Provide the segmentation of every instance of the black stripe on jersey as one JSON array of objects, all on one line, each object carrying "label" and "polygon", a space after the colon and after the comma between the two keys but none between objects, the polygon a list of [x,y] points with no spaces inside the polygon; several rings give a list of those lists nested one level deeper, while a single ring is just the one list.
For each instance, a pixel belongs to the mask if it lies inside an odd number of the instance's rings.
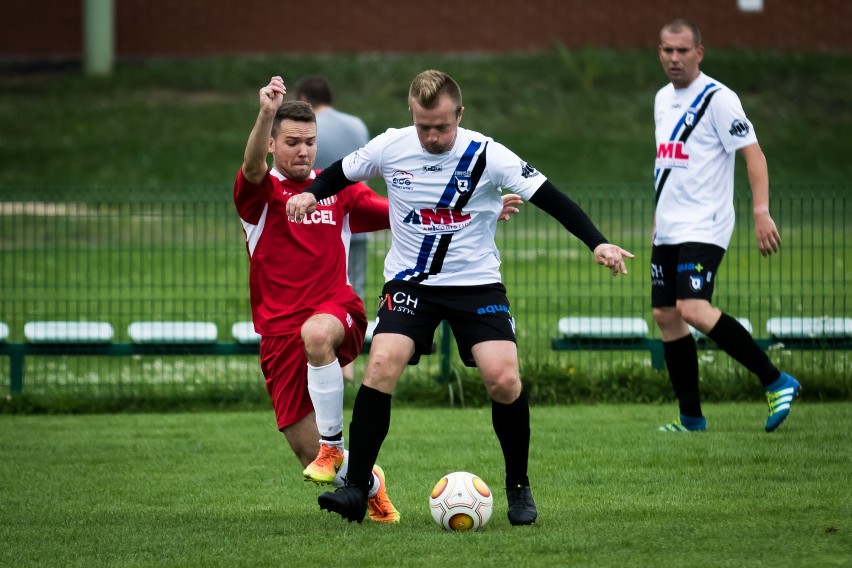
[{"label": "black stripe on jersey", "polygon": [[[683,143],[685,143],[705,113],[714,95],[722,89],[717,89],[717,90],[710,92],[704,100],[691,125],[687,125],[682,132],[678,140]],[[658,182],[655,197],[655,208],[659,201],[663,187],[671,171],[671,168],[667,168],[662,173]]]},{"label": "black stripe on jersey", "polygon": [[471,175],[470,190],[459,198],[453,208],[458,211],[462,211],[464,206],[466,206],[477,186],[484,172],[486,165],[486,155],[488,142],[486,142],[475,163]]},{"label": "black stripe on jersey", "polygon": [[[440,273],[450,245],[452,240],[453,234],[443,234],[439,239],[438,245],[433,256],[429,270],[411,278],[410,281],[418,282],[422,282],[430,276]],[[474,165],[471,175],[470,189],[458,199],[453,207],[454,210],[461,212],[469,201],[483,174],[486,166],[486,160],[485,156],[487,148],[487,141]]]},{"label": "black stripe on jersey", "polygon": [[439,237],[437,247],[433,256],[431,265],[429,269],[417,275],[412,277],[409,281],[418,283],[422,282],[432,275],[440,273],[441,269],[452,239],[453,234],[444,234]]}]

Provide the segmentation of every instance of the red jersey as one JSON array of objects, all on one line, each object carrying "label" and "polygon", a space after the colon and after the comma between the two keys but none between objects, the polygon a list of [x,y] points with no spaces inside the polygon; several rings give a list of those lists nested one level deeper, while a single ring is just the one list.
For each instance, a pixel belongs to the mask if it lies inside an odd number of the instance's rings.
[{"label": "red jersey", "polygon": [[296,332],[319,304],[326,302],[348,302],[357,297],[348,281],[347,268],[348,244],[352,233],[376,231],[389,228],[388,205],[386,199],[376,194],[363,183],[352,184],[338,194],[320,202],[315,212],[309,215],[300,223],[290,221],[286,214],[286,204],[290,196],[300,193],[309,186],[317,172],[312,172],[310,179],[300,182],[289,180],[275,168],[257,185],[248,181],[240,168],[235,181],[234,201],[243,226],[250,263],[249,285],[252,316],[256,332],[263,336],[282,335]]}]

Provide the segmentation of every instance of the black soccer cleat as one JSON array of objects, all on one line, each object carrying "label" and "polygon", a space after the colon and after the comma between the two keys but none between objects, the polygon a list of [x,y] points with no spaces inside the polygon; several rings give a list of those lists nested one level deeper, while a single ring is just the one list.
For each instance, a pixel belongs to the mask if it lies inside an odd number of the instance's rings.
[{"label": "black soccer cleat", "polygon": [[519,485],[515,487],[507,487],[506,492],[508,503],[508,517],[510,524],[514,526],[523,525],[530,525],[534,523],[537,517],[537,511],[535,503],[533,499],[530,486],[523,486]]},{"label": "black soccer cleat", "polygon": [[367,499],[363,491],[355,487],[349,486],[345,486],[335,490],[334,492],[325,492],[318,496],[318,503],[321,509],[337,513],[346,520],[350,522],[354,521],[360,524],[363,520],[367,511]]}]

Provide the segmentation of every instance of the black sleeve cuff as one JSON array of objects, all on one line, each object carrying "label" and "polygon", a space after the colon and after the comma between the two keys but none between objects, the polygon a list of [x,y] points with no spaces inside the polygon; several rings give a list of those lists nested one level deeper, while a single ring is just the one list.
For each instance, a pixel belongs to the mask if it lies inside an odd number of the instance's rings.
[{"label": "black sleeve cuff", "polygon": [[313,194],[318,202],[322,200],[337,194],[346,187],[355,183],[347,178],[344,174],[342,167],[342,159],[335,162],[322,171],[305,191]]},{"label": "black sleeve cuff", "polygon": [[592,251],[601,244],[609,242],[597,228],[580,206],[556,188],[551,182],[546,180],[529,200],[532,204],[541,209],[556,219],[570,232],[582,241]]}]

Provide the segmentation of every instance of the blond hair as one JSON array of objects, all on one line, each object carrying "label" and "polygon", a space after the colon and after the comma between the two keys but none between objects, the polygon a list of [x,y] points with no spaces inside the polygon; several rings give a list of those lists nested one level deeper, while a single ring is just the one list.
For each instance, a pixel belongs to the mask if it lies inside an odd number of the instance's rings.
[{"label": "blond hair", "polygon": [[456,112],[460,113],[462,109],[462,96],[460,86],[447,74],[436,70],[426,70],[417,75],[412,82],[409,90],[408,101],[410,107],[414,102],[424,108],[430,109],[436,106],[441,95],[446,93],[456,106]]}]

